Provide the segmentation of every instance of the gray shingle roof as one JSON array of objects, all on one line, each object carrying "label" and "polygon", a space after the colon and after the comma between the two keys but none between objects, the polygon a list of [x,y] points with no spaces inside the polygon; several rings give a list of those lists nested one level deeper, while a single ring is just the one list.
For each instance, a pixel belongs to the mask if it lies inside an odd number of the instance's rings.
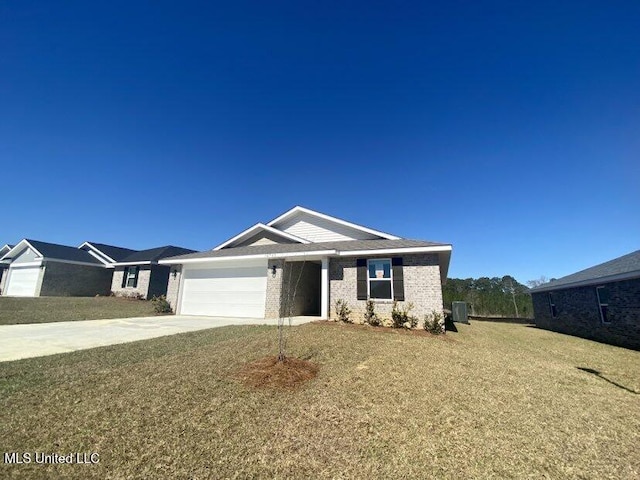
[{"label": "gray shingle roof", "polygon": [[313,243],[307,244],[279,244],[248,246],[232,248],[228,248],[215,251],[212,250],[190,254],[171,257],[171,260],[239,256],[305,252],[309,252],[325,250],[337,250],[343,252],[365,250],[399,248],[442,246],[449,246],[449,244],[417,240],[400,239],[398,240],[379,240],[357,240]]},{"label": "gray shingle roof", "polygon": [[196,252],[194,250],[172,246],[164,246],[140,251],[136,251],[118,261],[123,263],[157,261],[169,257],[187,254]]},{"label": "gray shingle roof", "polygon": [[93,242],[87,242],[117,262],[132,254],[136,252],[136,250],[104,244]]},{"label": "gray shingle roof", "polygon": [[623,256],[566,276],[531,289],[531,292],[551,290],[558,288],[568,287],[575,284],[585,284],[596,283],[618,275],[632,274],[637,273],[640,277],[640,250],[639,250]]},{"label": "gray shingle roof", "polygon": [[56,244],[34,240],[26,239],[28,242],[46,258],[74,261],[94,264],[98,265],[102,265],[102,263],[86,251],[74,247]]}]

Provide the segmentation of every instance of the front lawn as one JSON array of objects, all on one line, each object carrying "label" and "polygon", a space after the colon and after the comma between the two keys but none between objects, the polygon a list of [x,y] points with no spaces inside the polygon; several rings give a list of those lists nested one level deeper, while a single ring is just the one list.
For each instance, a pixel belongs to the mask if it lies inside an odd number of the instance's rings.
[{"label": "front lawn", "polygon": [[289,341],[290,353],[320,366],[317,377],[298,390],[254,389],[239,382],[237,372],[244,364],[277,352],[276,329],[264,326],[226,327],[83,351],[0,364],[0,445],[2,452],[99,453],[97,465],[0,465],[1,478],[365,478],[638,478],[640,474],[640,353],[520,325],[475,322],[443,337],[428,337],[320,322],[292,329]]},{"label": "front lawn", "polygon": [[0,325],[70,321],[138,317],[155,315],[152,302],[112,297],[42,297],[28,298],[6,297],[0,296]]}]

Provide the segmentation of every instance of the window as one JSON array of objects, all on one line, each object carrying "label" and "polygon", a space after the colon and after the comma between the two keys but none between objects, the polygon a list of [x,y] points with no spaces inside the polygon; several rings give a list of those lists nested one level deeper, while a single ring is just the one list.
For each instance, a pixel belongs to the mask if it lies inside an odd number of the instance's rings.
[{"label": "window", "polygon": [[557,311],[555,303],[554,294],[553,292],[549,292],[548,295],[549,304],[551,316],[552,318],[556,318],[557,316]]},{"label": "window", "polygon": [[126,287],[130,287],[135,288],[137,287],[138,275],[139,267],[135,266],[136,267],[126,267],[124,271],[124,282]]},{"label": "window", "polygon": [[608,312],[609,300],[609,291],[608,287],[604,286],[597,286],[596,290],[600,313],[602,323],[611,323]]},{"label": "window", "polygon": [[368,297],[372,299],[384,299],[391,300],[393,296],[391,259],[370,259],[367,263],[367,269],[368,273],[367,277],[368,281]]}]

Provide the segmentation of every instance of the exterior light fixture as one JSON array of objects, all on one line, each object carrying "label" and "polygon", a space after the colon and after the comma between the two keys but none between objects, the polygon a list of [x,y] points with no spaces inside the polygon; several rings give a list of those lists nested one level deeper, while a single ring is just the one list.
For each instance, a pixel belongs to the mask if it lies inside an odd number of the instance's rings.
[{"label": "exterior light fixture", "polygon": [[176,278],[177,274],[177,269],[173,269],[172,271],[172,275],[174,279]]},{"label": "exterior light fixture", "polygon": [[276,265],[274,265],[271,267],[271,271],[272,277],[275,277],[276,275]]}]

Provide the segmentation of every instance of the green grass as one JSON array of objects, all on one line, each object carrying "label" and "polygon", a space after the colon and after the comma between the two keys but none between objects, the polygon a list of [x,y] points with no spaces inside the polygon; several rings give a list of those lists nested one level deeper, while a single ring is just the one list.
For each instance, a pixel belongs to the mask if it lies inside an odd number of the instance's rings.
[{"label": "green grass", "polygon": [[0,297],[0,325],[70,321],[135,317],[155,315],[152,303],[147,301],[135,300],[112,297],[42,297],[30,298]]},{"label": "green grass", "polygon": [[[0,478],[452,478],[636,478],[640,477],[640,394],[640,353],[519,325],[478,322],[442,337],[427,337],[326,323],[309,324],[290,331],[290,353],[320,365],[319,375],[299,391],[254,390],[236,381],[234,374],[243,364],[276,352],[276,330],[271,327],[227,327],[78,352],[0,364],[0,449],[4,452],[99,452],[98,465],[0,465]],[[578,368],[598,370],[601,377]]]}]

